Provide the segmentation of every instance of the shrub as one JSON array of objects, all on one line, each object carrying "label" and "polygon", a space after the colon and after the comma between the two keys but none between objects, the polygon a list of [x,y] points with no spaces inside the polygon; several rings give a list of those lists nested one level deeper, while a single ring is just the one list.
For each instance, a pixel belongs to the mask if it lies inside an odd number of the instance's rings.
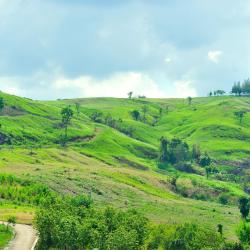
[{"label": "shrub", "polygon": [[244,222],[242,222],[237,229],[237,234],[241,242],[245,244],[250,244],[250,223]]}]

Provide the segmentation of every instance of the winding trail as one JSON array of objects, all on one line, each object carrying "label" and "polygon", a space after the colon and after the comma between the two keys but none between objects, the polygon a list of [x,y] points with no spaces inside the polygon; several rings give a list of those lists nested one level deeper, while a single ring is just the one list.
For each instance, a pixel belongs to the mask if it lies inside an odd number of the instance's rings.
[{"label": "winding trail", "polygon": [[14,228],[15,232],[15,236],[14,238],[5,249],[6,250],[32,250],[34,249],[38,239],[36,232],[32,226],[21,224],[16,224]]}]

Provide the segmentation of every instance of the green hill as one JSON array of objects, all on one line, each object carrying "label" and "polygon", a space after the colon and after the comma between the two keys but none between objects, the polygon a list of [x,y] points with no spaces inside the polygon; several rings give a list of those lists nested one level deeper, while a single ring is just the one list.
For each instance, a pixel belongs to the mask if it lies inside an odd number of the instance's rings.
[{"label": "green hill", "polygon": [[[239,196],[248,195],[248,188],[247,181],[249,177],[250,160],[250,97],[218,97],[194,98],[190,106],[186,99],[137,99],[93,98],[51,101],[36,101],[0,93],[4,100],[5,106],[0,116],[0,142],[1,146],[0,155],[0,166],[1,172],[15,175],[22,179],[45,184],[57,192],[65,194],[91,194],[98,206],[109,204],[123,208],[135,207],[150,218],[154,222],[180,223],[186,221],[196,221],[208,227],[216,228],[217,224],[223,224],[226,236],[231,238],[235,238],[235,225],[239,220],[240,216],[236,206]],[[162,166],[158,164],[160,139],[163,135],[168,138],[179,138],[187,142],[190,148],[195,144],[199,144],[202,152],[207,152],[212,159],[217,172],[206,178],[205,169],[194,163],[194,172],[177,170],[175,166],[168,164]],[[64,130],[61,125],[61,109],[69,104],[75,113],[68,129],[68,142],[66,147],[62,147],[60,143]],[[242,110],[248,111],[241,124],[235,117],[234,112]],[[4,208],[3,217],[12,211],[15,205],[7,204]],[[141,119],[137,121],[131,115],[132,110],[138,110],[141,115]],[[31,217],[19,208],[20,219]],[[79,108],[77,113],[76,102]]]}]

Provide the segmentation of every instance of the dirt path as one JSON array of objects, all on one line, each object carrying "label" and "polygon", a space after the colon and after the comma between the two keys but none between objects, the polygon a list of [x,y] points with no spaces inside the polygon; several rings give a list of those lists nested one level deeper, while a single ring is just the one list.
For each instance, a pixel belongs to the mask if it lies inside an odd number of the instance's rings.
[{"label": "dirt path", "polygon": [[5,249],[6,250],[33,250],[36,244],[37,240],[36,232],[35,231],[32,226],[20,224],[16,224],[14,228],[15,232],[15,236],[14,238]]}]

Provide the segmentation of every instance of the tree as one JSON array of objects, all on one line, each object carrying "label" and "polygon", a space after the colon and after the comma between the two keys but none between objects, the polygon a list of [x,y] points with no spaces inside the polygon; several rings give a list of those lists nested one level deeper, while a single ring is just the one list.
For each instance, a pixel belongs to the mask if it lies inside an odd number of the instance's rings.
[{"label": "tree", "polygon": [[4,106],[4,100],[1,96],[0,98],[0,112],[3,110]]},{"label": "tree", "polygon": [[190,106],[192,102],[192,97],[188,96],[190,97],[187,97],[188,103]]},{"label": "tree", "polygon": [[163,112],[163,108],[161,106],[159,109],[159,116],[161,117]]},{"label": "tree", "polygon": [[219,224],[217,225],[218,233],[220,233],[220,234],[222,238],[223,232],[223,225],[221,224]]},{"label": "tree", "polygon": [[101,123],[102,122],[102,118],[103,114],[100,112],[95,112],[93,113],[92,113],[90,117],[92,121],[93,120],[94,122]]},{"label": "tree", "polygon": [[78,103],[75,103],[75,107],[77,115],[79,116],[80,112],[80,103],[76,102]]},{"label": "tree", "polygon": [[140,118],[140,112],[137,110],[133,110],[131,113],[132,116],[134,120],[138,121]]},{"label": "tree", "polygon": [[241,197],[238,202],[238,206],[240,210],[240,212],[242,216],[242,218],[246,220],[247,217],[249,213],[249,199],[245,197]]},{"label": "tree", "polygon": [[200,166],[205,167],[209,166],[211,163],[211,159],[207,153],[205,153],[205,155],[201,157],[200,162],[199,161]]},{"label": "tree", "polygon": [[250,79],[249,78],[245,80],[244,81],[242,85],[242,90],[243,94],[248,95],[250,94]]},{"label": "tree", "polygon": [[133,94],[133,92],[131,91],[129,92],[128,93],[128,98],[131,99]]},{"label": "tree", "polygon": [[210,91],[209,94],[210,98],[213,94],[212,91]]},{"label": "tree", "polygon": [[196,144],[194,144],[192,150],[192,159],[193,159],[198,163],[200,160],[201,155],[200,146]]},{"label": "tree", "polygon": [[65,129],[64,139],[66,140],[67,139],[68,125],[69,125],[71,120],[73,116],[73,111],[70,106],[66,106],[68,107],[63,108],[61,111],[62,122],[63,126]]},{"label": "tree", "polygon": [[244,110],[240,110],[242,111],[238,111],[234,112],[235,117],[238,119],[240,124],[242,124],[242,121],[246,113],[246,111]]},{"label": "tree", "polygon": [[169,143],[168,139],[163,136],[160,139],[160,153],[159,158],[160,162],[165,162],[169,161],[169,154],[168,149]]},{"label": "tree", "polygon": [[240,96],[242,92],[242,90],[241,83],[239,82],[235,82],[232,88],[231,92],[236,95],[239,95]]}]

